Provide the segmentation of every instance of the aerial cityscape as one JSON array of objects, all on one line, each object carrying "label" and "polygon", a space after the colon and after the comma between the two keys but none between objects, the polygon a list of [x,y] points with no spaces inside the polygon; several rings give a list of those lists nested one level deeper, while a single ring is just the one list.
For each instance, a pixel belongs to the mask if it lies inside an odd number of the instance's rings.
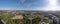
[{"label": "aerial cityscape", "polygon": [[60,24],[60,11],[33,11],[29,10],[31,11],[25,10],[0,10],[0,23],[3,24]]},{"label": "aerial cityscape", "polygon": [[0,0],[0,24],[60,24],[60,0]]}]

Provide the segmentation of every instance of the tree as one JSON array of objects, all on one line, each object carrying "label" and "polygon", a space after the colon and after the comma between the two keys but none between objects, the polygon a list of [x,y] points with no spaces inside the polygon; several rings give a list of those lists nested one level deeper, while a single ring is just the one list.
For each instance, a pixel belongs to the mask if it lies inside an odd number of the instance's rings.
[{"label": "tree", "polygon": [[31,24],[39,24],[39,23],[41,20],[41,18],[39,17],[35,18],[31,21],[34,23]]}]

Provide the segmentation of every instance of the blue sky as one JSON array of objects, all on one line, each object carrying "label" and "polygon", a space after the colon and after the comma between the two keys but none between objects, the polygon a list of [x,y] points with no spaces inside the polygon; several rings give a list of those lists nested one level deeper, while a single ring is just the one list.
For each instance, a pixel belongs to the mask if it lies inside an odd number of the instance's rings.
[{"label": "blue sky", "polygon": [[[0,11],[1,9],[4,10],[12,10],[10,9],[15,10],[37,10],[42,8],[47,9],[45,8],[49,6],[49,1],[47,0],[0,0]],[[60,0],[56,3],[59,5],[60,5]]]}]

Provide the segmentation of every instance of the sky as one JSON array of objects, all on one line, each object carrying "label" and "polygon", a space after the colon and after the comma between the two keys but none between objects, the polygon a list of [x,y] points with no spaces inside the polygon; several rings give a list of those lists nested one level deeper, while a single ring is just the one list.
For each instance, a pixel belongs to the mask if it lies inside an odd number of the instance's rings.
[{"label": "sky", "polygon": [[0,0],[0,10],[47,10],[47,11],[51,10],[55,11],[56,10],[60,10],[60,0]]}]

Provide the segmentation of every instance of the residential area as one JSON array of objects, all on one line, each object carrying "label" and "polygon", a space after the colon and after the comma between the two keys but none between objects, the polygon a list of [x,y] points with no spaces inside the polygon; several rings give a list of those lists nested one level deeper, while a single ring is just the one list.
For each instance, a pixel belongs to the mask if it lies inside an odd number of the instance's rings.
[{"label": "residential area", "polygon": [[58,11],[31,11],[19,10],[0,10],[0,24],[60,24],[60,12]]}]

